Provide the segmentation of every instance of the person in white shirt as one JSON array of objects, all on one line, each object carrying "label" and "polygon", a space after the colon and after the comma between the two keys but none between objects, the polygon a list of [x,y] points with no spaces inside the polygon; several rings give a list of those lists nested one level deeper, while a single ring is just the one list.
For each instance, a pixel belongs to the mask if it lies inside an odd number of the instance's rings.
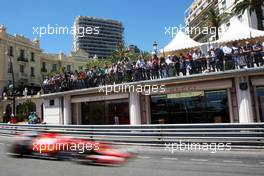
[{"label": "person in white shirt", "polygon": [[222,50],[224,54],[224,69],[231,70],[229,69],[234,69],[235,65],[233,60],[232,57],[232,49],[233,48],[229,47],[226,43],[224,47],[222,47]]},{"label": "person in white shirt", "polygon": [[201,70],[201,53],[198,49],[194,49],[192,54],[193,64],[194,67],[193,70],[194,73],[199,73]]}]

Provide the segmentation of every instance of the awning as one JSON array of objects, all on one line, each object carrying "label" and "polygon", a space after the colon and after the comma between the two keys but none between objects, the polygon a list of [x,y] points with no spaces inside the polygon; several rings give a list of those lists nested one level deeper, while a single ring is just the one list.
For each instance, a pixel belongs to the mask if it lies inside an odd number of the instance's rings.
[{"label": "awning", "polygon": [[211,43],[222,43],[235,41],[242,40],[259,37],[264,37],[264,31],[253,29],[243,24],[237,19],[235,19],[231,24],[228,30],[225,32],[224,33],[220,39],[213,42]]},{"label": "awning", "polygon": [[180,31],[179,31],[169,44],[164,47],[161,51],[162,52],[168,52],[182,50],[195,47],[200,46],[201,44],[195,41],[185,34],[184,32]]}]

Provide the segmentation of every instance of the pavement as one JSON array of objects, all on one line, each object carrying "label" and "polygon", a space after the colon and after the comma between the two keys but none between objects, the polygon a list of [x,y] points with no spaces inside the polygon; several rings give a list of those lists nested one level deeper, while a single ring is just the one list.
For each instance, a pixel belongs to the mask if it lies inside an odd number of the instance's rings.
[{"label": "pavement", "polygon": [[166,148],[121,146],[126,149],[128,148],[136,153],[134,158],[130,161],[121,166],[107,166],[85,165],[77,164],[73,162],[65,161],[59,161],[43,159],[25,158],[15,158],[9,157],[6,153],[6,149],[10,146],[9,144],[12,140],[12,138],[7,136],[0,136],[0,176],[79,176],[135,176],[205,176],[264,176],[264,150],[241,150],[219,151],[215,153],[204,151],[174,151],[173,153],[164,149]]}]

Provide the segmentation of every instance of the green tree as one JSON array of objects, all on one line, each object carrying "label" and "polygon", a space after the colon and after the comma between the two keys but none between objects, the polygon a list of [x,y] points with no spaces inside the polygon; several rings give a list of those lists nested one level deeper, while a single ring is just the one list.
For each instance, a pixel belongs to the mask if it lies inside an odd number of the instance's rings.
[{"label": "green tree", "polygon": [[59,69],[60,74],[61,73],[64,73],[66,70],[67,69],[63,66],[62,65]]},{"label": "green tree", "polygon": [[112,56],[113,58],[113,62],[117,63],[116,62],[124,60],[124,58],[125,58],[129,57],[130,53],[129,52],[126,48],[124,44],[121,44],[119,45],[117,50],[113,52]]},{"label": "green tree", "polygon": [[232,10],[235,14],[243,12],[244,14],[245,10],[249,9],[250,15],[254,12],[256,13],[257,21],[257,25],[259,30],[263,30],[263,17],[262,8],[264,4],[264,0],[241,0],[243,1],[236,0],[234,8]]},{"label": "green tree", "polygon": [[96,66],[97,67],[103,67],[111,65],[113,63],[111,59],[92,59],[88,61],[86,65],[86,68],[90,69]]},{"label": "green tree", "polygon": [[29,100],[25,101],[27,102],[22,103],[17,106],[17,112],[16,116],[18,121],[23,121],[28,119],[28,116],[30,112],[35,112],[36,110],[36,104],[33,102]]}]

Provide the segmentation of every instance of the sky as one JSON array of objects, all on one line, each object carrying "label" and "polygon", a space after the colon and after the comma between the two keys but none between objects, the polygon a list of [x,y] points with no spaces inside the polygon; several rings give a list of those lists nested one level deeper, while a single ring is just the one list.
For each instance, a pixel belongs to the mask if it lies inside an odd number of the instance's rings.
[{"label": "sky", "polygon": [[194,0],[74,0],[70,1],[60,0],[48,0],[42,1],[28,0],[24,1],[18,0],[13,1],[5,1],[1,2],[0,19],[0,23],[5,25],[9,34],[18,34],[23,35],[31,40],[37,37],[40,39],[40,45],[44,52],[53,53],[63,52],[67,54],[71,52],[73,48],[73,40],[72,35],[44,35],[40,38],[36,31],[33,30],[42,26],[47,27],[48,25],[56,27],[57,26],[67,26],[70,30],[73,25],[74,19],[78,16],[90,16],[117,20],[122,22],[125,29],[124,32],[124,36],[125,44],[128,45],[132,44],[137,46],[144,51],[151,51],[154,40],[157,41],[159,49],[168,44],[172,39],[172,35],[168,34],[168,30],[180,25],[184,26],[184,13]]}]

